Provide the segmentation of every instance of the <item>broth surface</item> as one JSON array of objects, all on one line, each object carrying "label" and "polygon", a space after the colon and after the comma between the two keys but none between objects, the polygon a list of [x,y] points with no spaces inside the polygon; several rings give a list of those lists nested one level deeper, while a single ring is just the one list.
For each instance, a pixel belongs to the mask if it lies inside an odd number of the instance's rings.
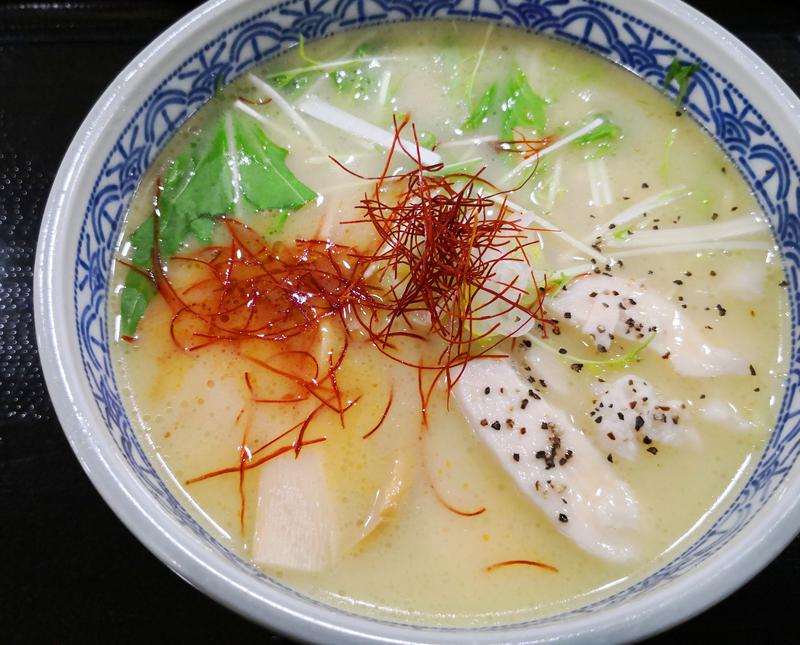
[{"label": "broth surface", "polygon": [[[534,375],[547,381],[547,400],[566,411],[577,427],[590,434],[598,388],[622,375],[637,374],[656,388],[662,398],[684,402],[698,441],[678,446],[658,445],[657,455],[643,452],[634,460],[614,459],[613,471],[634,489],[641,509],[639,557],[620,565],[589,555],[564,536],[516,485],[486,448],[442,386],[436,390],[429,407],[427,430],[422,426],[416,372],[379,353],[367,340],[352,343],[338,376],[342,390],[361,394],[342,427],[336,414],[321,416],[308,437],[327,437],[325,443],[302,448],[320,457],[335,510],[337,558],[326,570],[310,573],[269,566],[266,572],[303,593],[356,612],[419,624],[475,626],[523,621],[571,609],[610,594],[649,574],[696,540],[741,489],[768,438],[782,397],[789,326],[782,270],[776,249],[723,251],[712,244],[708,249],[628,255],[612,275],[641,281],[674,304],[715,347],[735,348],[750,367],[749,375],[690,379],[675,372],[663,357],[645,350],[631,365],[577,371],[555,354],[535,350]],[[494,148],[502,106],[474,131],[463,131],[464,120],[492,83],[502,86],[517,65],[535,92],[546,99],[547,133],[570,133],[598,115],[620,129],[612,141],[568,146],[542,157],[531,180],[512,176],[502,187],[521,186],[510,199],[537,212],[572,237],[591,245],[595,227],[643,200],[674,190],[679,198],[646,210],[641,231],[726,223],[762,211],[742,178],[710,137],[667,98],[630,73],[580,49],[515,30],[470,23],[421,22],[363,29],[307,44],[304,54],[312,61],[358,60],[363,62],[297,74],[288,84],[278,73],[309,66],[296,48],[254,70],[294,106],[312,96],[392,132],[392,116],[410,115],[422,145],[433,146],[451,168],[486,168],[486,177],[498,183],[522,158]],[[114,343],[116,368],[132,421],[179,498],[222,543],[248,559],[252,552],[260,471],[250,471],[244,479],[245,517],[240,519],[240,479],[235,473],[188,484],[192,478],[239,463],[244,426],[251,453],[306,416],[312,404],[253,405],[240,352],[227,343],[188,353],[176,347],[169,332],[174,311],[157,296],[141,320],[136,341]],[[361,216],[356,207],[371,185],[355,176],[375,177],[386,162],[386,150],[307,116],[303,117],[322,143],[315,148],[275,101],[267,105],[244,104],[266,120],[262,126],[271,140],[289,151],[286,161],[293,174],[320,196],[295,212],[244,215],[240,218],[273,243],[320,237],[355,246],[371,243],[367,226],[339,224]],[[186,123],[147,173],[132,204],[124,238],[151,214],[156,180],[167,164],[238,98],[257,99],[265,94],[246,76],[233,83]],[[397,461],[407,483],[395,517],[362,541],[363,522]],[[553,267],[584,265],[589,259],[557,234],[541,232],[542,254]],[[562,325],[557,344],[582,357],[596,354],[594,347],[577,329]],[[711,400],[732,405],[747,427],[709,417],[704,406]],[[116,313],[127,269],[120,265],[112,281],[109,307]],[[556,566],[559,572],[530,566],[486,567],[513,559],[533,560]],[[281,379],[259,372],[259,393],[281,392]],[[394,402],[381,426],[369,439],[361,439],[383,414],[390,392]],[[748,240],[773,244],[770,230],[764,223]],[[470,517],[451,512],[437,496],[459,509],[487,509]],[[391,169],[408,172],[411,160],[398,154]],[[191,275],[192,267],[170,265],[170,276]],[[429,351],[408,342],[406,355]],[[268,351],[254,347],[252,351],[267,361]],[[354,174],[330,162],[329,153]],[[613,356],[631,348],[613,347]]]}]

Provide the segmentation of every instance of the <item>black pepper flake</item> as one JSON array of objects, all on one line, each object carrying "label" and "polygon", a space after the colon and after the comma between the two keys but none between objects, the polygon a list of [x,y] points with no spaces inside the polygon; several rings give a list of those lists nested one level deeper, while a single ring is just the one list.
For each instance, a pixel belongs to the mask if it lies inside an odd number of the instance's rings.
[{"label": "black pepper flake", "polygon": [[558,351],[559,354],[563,355],[567,353],[567,350],[564,348],[559,348]]},{"label": "black pepper flake", "polygon": [[786,280],[782,280],[778,285],[780,287],[784,287],[788,286],[788,282]]},{"label": "black pepper flake", "polygon": [[544,421],[541,424],[541,429],[544,430],[548,430],[549,428],[548,422]]},{"label": "black pepper flake", "polygon": [[572,315],[571,312],[565,312],[564,314],[564,318],[567,319],[571,319]]},{"label": "black pepper flake", "polygon": [[619,420],[624,420],[625,418],[623,413],[618,411],[617,416]]},{"label": "black pepper flake", "polygon": [[649,184],[645,182],[644,181],[641,185],[642,188],[645,189],[649,188]]},{"label": "black pepper flake", "polygon": [[610,452],[607,456],[607,461],[611,463],[613,463],[613,457],[611,453]]},{"label": "black pepper flake", "polygon": [[713,212],[711,218],[713,220],[717,220],[719,216],[719,214],[715,212]]},{"label": "black pepper flake", "polygon": [[635,430],[638,431],[642,428],[645,422],[644,421],[643,417],[639,415],[637,415],[635,419]]},{"label": "black pepper flake", "polygon": [[484,392],[485,395],[489,395],[491,390],[490,391],[490,387],[486,386],[488,387],[485,387]]},{"label": "black pepper flake", "polygon": [[496,420],[491,425],[492,428],[496,430],[499,430],[501,426],[500,422]]},{"label": "black pepper flake", "polygon": [[717,274],[715,270],[710,270],[709,275],[712,277],[716,277]]},{"label": "black pepper flake", "polygon": [[520,456],[518,453],[514,453],[513,452],[512,457],[515,462],[519,462],[520,460]]},{"label": "black pepper flake", "polygon": [[528,339],[523,339],[523,341],[522,342],[525,347],[530,348],[532,347],[532,342]]},{"label": "black pepper flake", "polygon": [[525,435],[527,431],[526,427],[522,427],[521,429],[520,427],[520,433],[521,435]]},{"label": "black pepper flake", "polygon": [[525,410],[527,406],[529,402],[529,400],[527,399],[523,399],[521,403],[521,409]]},{"label": "black pepper flake", "polygon": [[608,438],[613,441],[614,439],[615,441],[615,435],[612,433],[614,432],[608,432],[607,435]]},{"label": "black pepper flake", "polygon": [[654,446],[650,446],[647,450],[650,454],[655,455],[658,453],[658,449]]},{"label": "black pepper flake", "polygon": [[563,523],[567,523],[569,521],[567,515],[563,513],[560,513],[558,516],[558,520]]},{"label": "black pepper flake", "polygon": [[753,364],[749,365],[749,369],[751,376],[756,376],[756,371],[753,365],[751,365]]},{"label": "black pepper flake", "polygon": [[652,443],[652,439],[648,436],[646,434],[643,438],[643,443],[647,445],[649,445]]},{"label": "black pepper flake", "polygon": [[679,286],[681,286],[683,285],[683,281],[679,279],[675,279],[677,280],[673,280],[673,283]]},{"label": "black pepper flake", "polygon": [[544,450],[540,450],[535,453],[535,457],[538,459],[544,459],[546,456],[546,454]]},{"label": "black pepper flake", "polygon": [[574,363],[570,366],[572,370],[576,372],[580,372],[583,368],[583,364],[581,363]]},{"label": "black pepper flake", "polygon": [[594,418],[595,423],[599,424],[602,423],[603,418],[602,416],[598,416]]},{"label": "black pepper flake", "polygon": [[670,358],[671,351],[668,351],[660,357],[665,360],[666,360]]},{"label": "black pepper flake", "polygon": [[725,316],[727,312],[727,310],[719,304],[718,305],[717,303],[716,308],[721,316]]}]

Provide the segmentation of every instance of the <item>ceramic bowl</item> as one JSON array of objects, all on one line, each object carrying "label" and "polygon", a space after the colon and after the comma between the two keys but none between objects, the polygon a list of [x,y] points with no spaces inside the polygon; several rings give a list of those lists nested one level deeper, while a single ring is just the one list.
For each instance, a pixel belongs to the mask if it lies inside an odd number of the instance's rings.
[{"label": "ceramic bowl", "polygon": [[301,34],[309,39],[369,24],[420,19],[496,21],[573,43],[627,67],[654,85],[660,85],[673,58],[704,63],[693,77],[686,103],[691,113],[725,149],[750,184],[774,228],[787,270],[793,329],[798,321],[797,283],[800,266],[798,203],[800,196],[800,114],[797,97],[757,56],[715,23],[676,0],[388,0],[212,0],[175,24],[135,58],[101,97],[77,133],[63,161],[47,203],[38,246],[35,282],[37,336],[47,383],[62,426],[79,460],[101,495],[136,536],[180,576],[225,605],[262,624],[300,638],[324,642],[534,642],[572,639],[584,642],[630,640],[661,630],[697,613],[736,589],[779,553],[800,528],[800,403],[797,399],[800,368],[793,336],[788,383],[778,423],[749,479],[735,499],[693,544],[652,574],[622,590],[576,610],[525,623],[479,629],[422,628],[366,618],[309,599],[265,575],[217,542],[175,498],[153,465],[127,417],[109,353],[107,283],[126,209],[142,174],[180,124],[210,98],[217,78],[229,80],[296,42]]}]

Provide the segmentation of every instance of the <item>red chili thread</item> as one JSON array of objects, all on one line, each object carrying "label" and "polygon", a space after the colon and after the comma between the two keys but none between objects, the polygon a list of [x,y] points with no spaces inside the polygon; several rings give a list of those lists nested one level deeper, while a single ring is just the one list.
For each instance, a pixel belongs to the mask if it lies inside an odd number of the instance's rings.
[{"label": "red chili thread", "polygon": [[518,560],[508,560],[492,564],[486,567],[486,572],[491,572],[499,568],[508,566],[519,565],[526,565],[545,569],[557,573],[559,572],[558,568],[552,565],[532,560],[516,559]]}]

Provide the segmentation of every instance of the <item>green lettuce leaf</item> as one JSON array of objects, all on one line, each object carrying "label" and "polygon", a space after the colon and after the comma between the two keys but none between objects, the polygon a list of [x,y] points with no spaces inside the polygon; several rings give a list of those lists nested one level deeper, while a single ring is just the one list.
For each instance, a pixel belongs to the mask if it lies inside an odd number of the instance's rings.
[{"label": "green lettuce leaf", "polygon": [[[192,236],[204,245],[211,241],[215,219],[221,215],[236,213],[247,215],[268,210],[290,211],[299,208],[315,197],[316,193],[299,181],[286,166],[287,151],[273,143],[255,121],[229,111],[211,125],[199,139],[170,164],[162,180],[162,192],[160,198],[159,245],[162,258],[170,258]],[[149,299],[155,294],[155,287],[146,288],[141,284],[145,277],[133,271],[129,275],[122,294],[121,307],[123,334],[132,337]],[[154,237],[154,224],[152,215],[140,225],[129,238],[132,251],[131,262],[143,270],[151,269]],[[235,177],[238,177],[239,203],[237,208]],[[285,214],[276,222],[280,227],[285,221]]]},{"label": "green lettuce leaf", "polygon": [[150,301],[157,291],[156,287],[149,278],[136,271],[130,270],[126,278],[124,288],[121,294],[120,308],[121,312],[121,332],[123,336],[134,337],[139,323]]},{"label": "green lettuce leaf", "polygon": [[494,82],[483,94],[462,125],[462,130],[474,130],[481,126],[495,103],[495,99],[497,92],[497,86]]},{"label": "green lettuce leaf", "polygon": [[512,74],[508,82],[504,101],[505,109],[503,113],[501,132],[501,139],[508,140],[513,138],[514,128],[526,127],[538,132],[543,132],[547,124],[547,118],[546,113],[547,101],[535,93],[531,88],[524,73],[518,66]]},{"label": "green lettuce leaf", "polygon": [[601,125],[590,132],[576,139],[574,143],[589,148],[588,157],[593,158],[601,157],[609,152],[613,150],[614,146],[619,140],[621,136],[621,128],[612,122],[607,117],[603,117],[604,121]]},{"label": "green lettuce leaf", "polygon": [[665,91],[674,79],[678,84],[678,89],[674,103],[676,108],[681,108],[684,102],[688,89],[690,77],[702,66],[700,62],[692,64],[686,63],[681,63],[676,56],[673,60],[667,70],[663,84]]}]

